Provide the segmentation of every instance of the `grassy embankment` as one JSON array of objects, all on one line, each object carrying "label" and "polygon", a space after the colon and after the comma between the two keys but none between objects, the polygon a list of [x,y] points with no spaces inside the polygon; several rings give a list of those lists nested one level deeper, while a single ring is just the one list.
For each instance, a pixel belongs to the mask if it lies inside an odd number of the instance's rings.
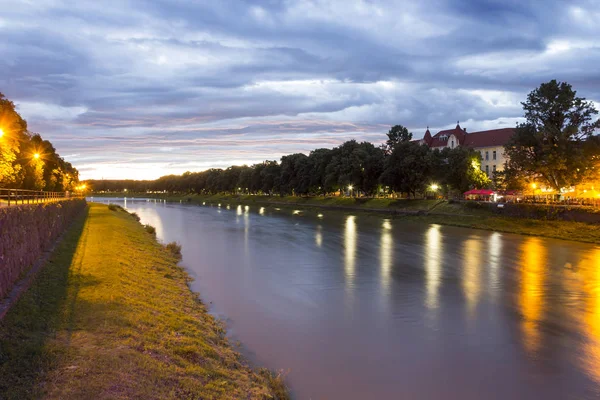
[{"label": "grassy embankment", "polygon": [[567,221],[529,219],[501,216],[487,209],[470,208],[464,203],[451,203],[435,200],[377,199],[321,197],[281,197],[234,195],[215,195],[211,196],[191,195],[154,195],[140,194],[134,195],[128,194],[128,197],[154,197],[164,199],[168,201],[180,201],[198,204],[205,202],[209,203],[238,204],[249,204],[279,207],[287,206],[298,208],[334,208],[340,210],[363,211],[368,212],[376,210],[410,214],[420,211],[427,215],[393,215],[397,218],[462,227],[561,239],[600,244],[600,225]]},{"label": "grassy embankment", "polygon": [[251,399],[288,398],[280,379],[263,370],[255,370],[248,367],[226,339],[223,326],[213,318],[187,285],[189,277],[177,263],[177,258],[161,245],[129,214],[119,209],[114,212],[104,205],[90,205],[89,214],[73,224],[29,289],[0,324],[0,399],[46,398],[51,399]]}]

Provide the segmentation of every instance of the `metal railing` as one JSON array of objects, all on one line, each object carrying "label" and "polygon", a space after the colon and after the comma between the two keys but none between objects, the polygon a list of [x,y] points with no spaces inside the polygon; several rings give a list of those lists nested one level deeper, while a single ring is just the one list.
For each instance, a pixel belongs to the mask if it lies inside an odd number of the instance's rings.
[{"label": "metal railing", "polygon": [[37,191],[33,190],[15,189],[0,188],[0,206],[10,206],[20,204],[29,204],[53,202],[71,198],[77,198],[82,197],[83,193],[63,192]]}]

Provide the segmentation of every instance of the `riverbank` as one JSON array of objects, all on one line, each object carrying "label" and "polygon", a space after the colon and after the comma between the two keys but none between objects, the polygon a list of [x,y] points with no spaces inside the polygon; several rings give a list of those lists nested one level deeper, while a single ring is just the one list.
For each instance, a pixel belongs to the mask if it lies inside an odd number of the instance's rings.
[{"label": "riverbank", "polygon": [[204,306],[188,288],[189,276],[177,263],[177,258],[170,253],[129,214],[119,209],[112,211],[105,205],[91,204],[87,215],[75,222],[58,245],[30,288],[0,323],[0,399],[44,398],[49,399],[131,398],[160,399],[204,398],[209,399],[287,399],[287,394],[279,377],[273,377],[268,371],[251,369],[226,340],[224,327],[209,314]]},{"label": "riverbank", "polygon": [[234,195],[216,195],[208,196],[198,195],[128,194],[128,197],[147,197],[176,202],[185,202],[193,204],[236,204],[304,209],[312,209],[319,213],[325,210],[368,213],[388,215],[393,218],[401,218],[437,224],[518,234],[600,244],[600,225],[581,222],[513,217],[495,214],[489,208],[477,207],[475,203],[453,203],[437,200],[376,199],[331,197],[289,197]]}]

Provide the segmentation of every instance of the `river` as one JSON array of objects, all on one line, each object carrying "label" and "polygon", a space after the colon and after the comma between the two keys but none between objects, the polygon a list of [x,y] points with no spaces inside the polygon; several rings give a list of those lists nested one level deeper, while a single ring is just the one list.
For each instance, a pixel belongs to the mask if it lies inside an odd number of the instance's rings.
[{"label": "river", "polygon": [[[225,321],[232,342],[240,340],[244,354],[255,364],[284,372],[296,399],[600,399],[600,247],[588,244],[421,223],[357,214],[269,208],[229,204],[199,206],[139,199],[126,199],[126,208],[137,213],[143,222],[156,226],[158,239],[164,242],[177,241],[183,245],[183,265],[196,280],[191,284],[215,316]],[[125,203],[121,200],[96,199],[101,202]]]}]

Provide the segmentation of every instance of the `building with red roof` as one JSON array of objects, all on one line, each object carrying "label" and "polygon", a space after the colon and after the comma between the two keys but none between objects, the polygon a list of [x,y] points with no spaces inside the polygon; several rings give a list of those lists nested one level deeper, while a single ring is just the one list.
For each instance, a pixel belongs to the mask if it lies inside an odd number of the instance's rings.
[{"label": "building with red roof", "polygon": [[515,128],[504,128],[468,133],[466,129],[461,128],[459,122],[454,129],[443,130],[432,136],[428,127],[423,138],[419,142],[434,149],[453,148],[464,146],[472,148],[480,152],[482,157],[481,169],[488,174],[491,178],[495,172],[503,170],[506,159],[504,152],[504,146],[515,133]]}]

